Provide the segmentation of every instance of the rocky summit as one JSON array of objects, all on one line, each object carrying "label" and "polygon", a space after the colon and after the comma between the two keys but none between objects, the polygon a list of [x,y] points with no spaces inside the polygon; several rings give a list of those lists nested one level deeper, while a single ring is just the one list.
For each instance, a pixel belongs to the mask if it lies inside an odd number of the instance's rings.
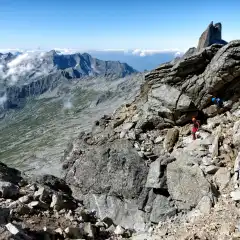
[{"label": "rocky summit", "polygon": [[227,42],[222,39],[222,24],[220,23],[213,24],[213,22],[211,22],[207,28],[202,34],[199,40],[199,41],[198,45],[197,50],[202,50],[200,49],[205,48],[213,44],[227,44]]},{"label": "rocky summit", "polygon": [[[1,219],[1,239],[85,239],[119,239],[130,238],[134,240],[181,239],[185,240],[196,239],[215,240],[240,239],[239,212],[240,190],[239,186],[240,158],[240,91],[240,40],[228,42],[216,41],[221,38],[221,24],[211,25],[200,39],[200,49],[190,48],[183,57],[161,65],[145,75],[145,80],[134,100],[117,108],[112,114],[106,114],[94,122],[91,132],[79,131],[78,136],[68,144],[61,159],[63,179],[48,175],[30,177],[4,165],[0,164]],[[194,116],[201,122],[196,141],[191,136],[191,120]],[[221,109],[211,102],[212,97],[220,97],[224,103]]]}]

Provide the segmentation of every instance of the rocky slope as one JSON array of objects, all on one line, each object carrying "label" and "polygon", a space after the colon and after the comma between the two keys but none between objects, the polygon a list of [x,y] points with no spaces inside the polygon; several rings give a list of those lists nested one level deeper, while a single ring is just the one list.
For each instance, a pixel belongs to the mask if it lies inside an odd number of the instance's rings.
[{"label": "rocky slope", "polygon": [[0,239],[5,240],[15,239],[30,240],[38,240],[47,239],[51,240],[72,239],[118,239],[123,237],[128,238],[132,235],[132,230],[128,230],[116,225],[109,218],[101,219],[97,218],[94,210],[90,211],[83,206],[82,202],[77,200],[72,197],[70,189],[63,180],[57,178],[51,175],[43,175],[33,179],[26,177],[17,170],[0,163]]},{"label": "rocky slope", "polygon": [[144,75],[140,73],[113,80],[108,80],[104,77],[89,77],[81,78],[81,81],[76,79],[69,83],[62,84],[53,90],[27,100],[23,108],[19,109],[11,109],[6,112],[4,117],[0,122],[0,160],[9,165],[32,174],[39,173],[53,173],[57,176],[61,177],[61,166],[58,162],[62,156],[68,142],[77,137],[80,131],[87,131],[91,130],[92,124],[104,114],[109,114],[124,103],[131,102],[139,92],[140,85],[144,80]]},{"label": "rocky slope", "polygon": [[[223,197],[220,192],[229,184],[231,189],[230,180],[233,174],[234,162],[238,154],[238,137],[239,111],[240,41],[232,41],[226,45],[214,44],[197,52],[189,52],[182,58],[162,65],[145,76],[145,82],[142,86],[140,95],[131,103],[120,108],[111,115],[105,116],[96,121],[91,133],[81,133],[75,141],[71,143],[65,153],[64,162],[65,180],[71,187],[74,196],[78,199],[83,199],[86,205],[97,210],[98,215],[101,219],[108,215],[117,224],[140,231],[146,229],[150,223],[156,224],[170,218],[183,215],[195,214],[194,209],[200,214],[207,214],[211,211],[211,207],[217,204]],[[201,120],[202,126],[198,140],[192,141],[190,134],[190,121],[193,116]],[[224,108],[219,110],[211,104],[211,96],[218,96],[223,98],[225,102]],[[174,232],[173,234],[170,239],[175,239]],[[169,239],[164,234],[163,239]],[[233,127],[233,131],[228,130]]]},{"label": "rocky slope", "polygon": [[[240,54],[240,41],[233,41],[227,44],[213,44],[198,51],[191,48],[183,57],[162,65],[146,75],[139,94],[130,94],[129,103],[124,104],[111,114],[109,112],[95,121],[91,131],[74,131],[78,136],[66,147],[62,161],[64,180],[57,180],[65,185],[65,189],[47,189],[48,193],[44,201],[43,190],[39,187],[32,193],[28,207],[42,207],[47,205],[50,211],[44,211],[43,215],[50,214],[40,222],[41,229],[44,221],[51,219],[60,224],[60,232],[68,226],[61,237],[66,239],[71,228],[83,235],[74,238],[94,238],[98,240],[107,227],[103,222],[107,219],[116,226],[115,234],[120,232],[130,236],[131,232],[123,229],[134,229],[137,233],[133,234],[132,239],[182,239],[186,240],[195,239],[239,239],[239,214],[238,207],[240,199],[239,181],[237,177],[237,171],[240,164],[240,104],[239,100]],[[84,219],[84,224],[76,225],[81,223],[80,213],[74,209],[68,214],[58,218],[59,214],[51,210],[56,202],[55,192],[60,190],[68,195],[66,202],[70,201],[72,206],[79,202],[88,209],[95,209],[96,215],[92,221]],[[197,140],[192,141],[190,120],[193,116],[202,121]],[[221,110],[210,104],[212,95],[222,97],[224,101],[224,106]],[[27,218],[36,221],[29,214],[26,219],[19,219],[26,225],[25,234],[31,235],[28,229],[34,229],[38,226],[26,224]],[[18,193],[17,183],[3,183],[4,188],[9,186],[13,187],[11,193]],[[19,214],[12,210],[13,217],[6,220],[15,225]],[[70,225],[64,221],[73,213],[76,217]],[[29,185],[21,185],[27,194],[31,194]],[[13,198],[9,195],[9,190],[2,190],[4,198]],[[97,229],[95,236],[91,231],[85,232],[89,228]],[[100,222],[104,229],[97,228],[96,222]],[[3,182],[11,182],[4,174]],[[3,200],[3,208],[10,200]],[[6,225],[4,229],[9,229],[13,225]],[[56,231],[56,225],[50,225]],[[111,234],[106,237],[115,238]],[[128,89],[130,85],[123,85]]]}]

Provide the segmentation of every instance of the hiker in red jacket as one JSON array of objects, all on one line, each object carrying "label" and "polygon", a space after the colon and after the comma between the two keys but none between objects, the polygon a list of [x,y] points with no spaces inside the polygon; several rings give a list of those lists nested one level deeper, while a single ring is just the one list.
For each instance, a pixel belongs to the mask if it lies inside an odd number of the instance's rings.
[{"label": "hiker in red jacket", "polygon": [[198,130],[200,126],[200,123],[194,118],[192,118],[193,125],[192,130],[193,141],[194,140],[196,140],[196,133]]}]

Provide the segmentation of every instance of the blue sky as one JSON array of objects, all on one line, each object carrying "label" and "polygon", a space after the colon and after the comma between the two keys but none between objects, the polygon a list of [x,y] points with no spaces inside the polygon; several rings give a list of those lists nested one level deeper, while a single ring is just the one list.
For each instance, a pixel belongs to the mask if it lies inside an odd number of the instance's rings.
[{"label": "blue sky", "polygon": [[216,22],[220,21],[223,25],[223,38],[228,41],[235,39],[240,39],[240,13],[239,15],[240,4],[239,0],[218,1],[214,0],[170,0],[166,1],[158,0],[97,0],[40,0],[0,0],[0,29],[1,33],[0,42],[0,49],[7,48],[65,48],[88,49],[171,49],[176,48],[185,51],[188,47],[195,46],[201,33],[207,26],[212,21]]}]

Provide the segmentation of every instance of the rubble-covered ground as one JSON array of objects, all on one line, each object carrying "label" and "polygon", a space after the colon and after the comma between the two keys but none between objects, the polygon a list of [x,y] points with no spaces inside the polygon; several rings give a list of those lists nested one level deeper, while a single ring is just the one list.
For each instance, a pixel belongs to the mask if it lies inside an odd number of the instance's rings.
[{"label": "rubble-covered ground", "polygon": [[21,172],[15,169],[9,168],[0,162],[0,191],[1,195],[0,202],[0,239],[5,240],[11,239],[34,240],[38,240],[86,239],[109,239],[128,238],[133,234],[132,230],[128,230],[114,224],[110,218],[101,219],[97,218],[94,210],[88,211],[83,205],[81,201],[78,201],[72,197],[71,190],[64,181],[51,175],[43,175],[33,179],[27,177],[23,178]]}]

